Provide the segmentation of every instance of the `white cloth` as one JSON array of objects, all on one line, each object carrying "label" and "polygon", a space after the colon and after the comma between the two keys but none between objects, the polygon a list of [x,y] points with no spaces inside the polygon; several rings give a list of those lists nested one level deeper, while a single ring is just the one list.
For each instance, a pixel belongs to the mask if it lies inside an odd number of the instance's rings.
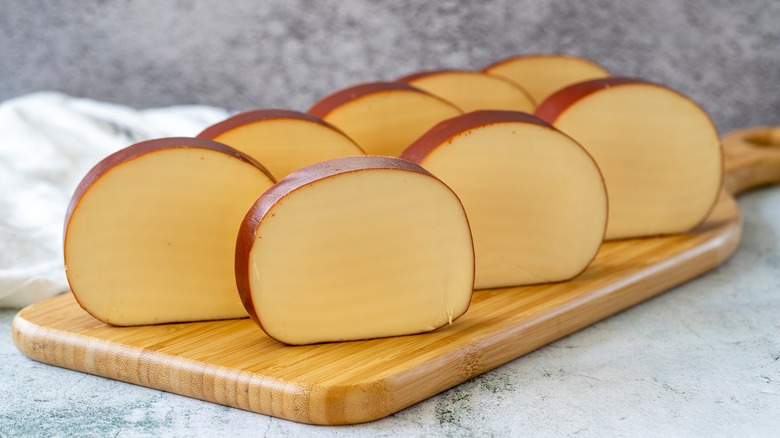
[{"label": "white cloth", "polygon": [[229,113],[225,109],[203,106],[183,106],[143,110],[136,110],[123,106],[72,97],[55,92],[40,92],[0,103],[0,307],[20,307],[68,290],[62,255],[64,216],[74,190],[85,174],[99,161],[114,151],[146,139],[177,136],[194,136],[207,126],[228,117]]}]

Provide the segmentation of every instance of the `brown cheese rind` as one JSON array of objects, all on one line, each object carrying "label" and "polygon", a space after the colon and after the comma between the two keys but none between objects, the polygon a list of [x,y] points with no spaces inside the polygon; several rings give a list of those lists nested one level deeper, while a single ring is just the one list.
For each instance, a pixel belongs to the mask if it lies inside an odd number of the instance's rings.
[{"label": "brown cheese rind", "polygon": [[178,137],[170,137],[139,142],[118,151],[108,156],[96,164],[85,176],[76,188],[67,209],[64,223],[65,227],[64,231],[67,231],[67,225],[80,200],[89,188],[106,173],[118,165],[146,154],[165,149],[176,148],[197,148],[208,149],[224,153],[253,165],[258,168],[273,181],[268,171],[256,160],[231,147],[209,139]]},{"label": "brown cheese rind", "polygon": [[561,114],[571,105],[590,94],[594,93],[601,90],[623,85],[638,84],[642,84],[660,86],[651,82],[636,78],[626,77],[608,77],[584,81],[567,86],[557,91],[541,102],[535,111],[534,115],[550,123],[554,123]]},{"label": "brown cheese rind", "polygon": [[308,110],[308,114],[321,118],[325,118],[329,114],[336,109],[347,103],[357,99],[379,93],[396,91],[405,92],[413,92],[423,94],[431,97],[453,107],[459,112],[461,111],[450,103],[427,92],[408,84],[400,82],[373,82],[361,84],[338,91],[325,97],[316,103]]},{"label": "brown cheese rind", "polygon": [[[416,80],[430,76],[444,74],[465,74],[484,75],[484,73],[473,71],[468,70],[446,69],[438,69],[436,70],[432,70],[419,72],[407,75],[400,78],[396,80],[398,82],[410,84]],[[490,76],[491,78],[495,78],[494,76]],[[498,78],[502,81],[504,79]]]},{"label": "brown cheese rind", "polygon": [[[232,130],[245,125],[266,120],[283,119],[288,119],[312,122],[333,130],[343,135],[344,137],[349,138],[343,131],[319,118],[310,114],[292,110],[280,109],[257,109],[236,114],[203,130],[196,138],[207,139],[213,139],[218,136]],[[354,145],[359,148],[357,144]]]},{"label": "brown cheese rind", "polygon": [[451,138],[465,131],[489,124],[512,122],[536,124],[548,128],[555,129],[551,124],[531,114],[515,111],[491,110],[481,110],[471,112],[442,121],[433,127],[414,142],[401,153],[399,157],[417,164],[422,163],[428,155],[440,145],[446,142]]}]

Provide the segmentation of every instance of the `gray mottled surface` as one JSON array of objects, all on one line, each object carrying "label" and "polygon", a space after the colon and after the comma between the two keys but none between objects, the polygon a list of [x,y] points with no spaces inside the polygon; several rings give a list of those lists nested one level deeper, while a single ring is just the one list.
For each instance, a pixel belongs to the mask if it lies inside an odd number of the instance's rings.
[{"label": "gray mottled surface", "polygon": [[70,3],[35,0],[0,0],[0,100],[39,90],[53,90],[141,107],[189,103],[205,103],[238,110],[266,107],[280,107],[303,110],[326,94],[358,82],[393,79],[416,70],[438,68],[479,68],[509,55],[539,52],[564,52],[589,57],[607,66],[614,74],[639,76],[677,88],[705,105],[723,132],[740,127],[780,123],[780,2],[773,0],[633,0],[561,1],[509,0],[478,2],[460,1],[237,1],[233,2],[136,0],[111,2],[88,0]]},{"label": "gray mottled surface", "polygon": [[740,203],[744,213],[745,231],[740,249],[729,261],[707,275],[391,416],[369,424],[346,427],[320,427],[303,425],[40,364],[27,359],[13,347],[9,330],[13,311],[0,310],[0,436],[317,436],[344,437],[369,436],[619,436],[776,436],[780,423],[780,186],[742,196]]}]

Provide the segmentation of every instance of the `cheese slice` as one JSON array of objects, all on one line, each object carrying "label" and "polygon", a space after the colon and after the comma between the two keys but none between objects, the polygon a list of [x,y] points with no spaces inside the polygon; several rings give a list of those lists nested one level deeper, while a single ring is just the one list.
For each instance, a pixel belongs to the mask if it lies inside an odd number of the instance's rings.
[{"label": "cheese slice", "polygon": [[245,218],[237,241],[236,254],[236,278],[243,302],[248,312],[267,334],[281,342],[294,345],[376,338],[427,332],[451,323],[467,310],[473,288],[474,258],[470,229],[462,206],[456,195],[443,183],[418,166],[395,157],[341,157],[293,172],[258,199]]},{"label": "cheese slice", "polygon": [[212,139],[237,149],[262,163],[277,181],[281,179],[291,172],[312,164],[341,156],[364,155],[363,150],[341,131],[325,122],[308,114],[295,111],[274,109],[261,109],[237,114],[204,130],[197,138]]},{"label": "cheese slice", "polygon": [[610,206],[607,239],[617,239],[670,234],[688,231],[704,221],[715,204],[721,190],[723,175],[722,153],[717,130],[706,112],[689,98],[664,86],[633,78],[612,77],[574,84],[554,94],[538,107],[536,114],[579,141],[595,159],[603,173],[609,195]]},{"label": "cheese slice", "polygon": [[532,97],[537,104],[541,102],[554,92],[569,85],[586,80],[607,77],[609,73],[606,68],[590,60],[576,56],[559,54],[536,54],[534,55],[524,55],[507,58],[484,68],[483,72],[507,79],[523,87]]},{"label": "cheese slice", "polygon": [[443,122],[425,134],[405,151],[400,157],[419,164],[451,187],[463,202],[472,229],[476,258],[476,288],[481,289],[553,282],[571,279],[583,271],[595,257],[603,240],[607,216],[607,195],[600,172],[592,158],[577,142],[541,120],[525,113],[502,111],[476,111]]},{"label": "cheese slice", "polygon": [[464,112],[479,110],[508,110],[528,112],[533,112],[536,105],[530,94],[520,86],[503,78],[474,71],[456,70],[438,70],[409,75],[398,80],[400,82],[407,83],[430,93],[454,104]]},{"label": "cheese slice", "polygon": [[423,133],[440,121],[461,114],[461,110],[452,104],[408,84],[384,82],[377,82],[354,86],[337,92],[316,103],[308,112],[339,128],[351,138],[368,154],[373,155],[396,156]]},{"label": "cheese slice", "polygon": [[228,147],[209,140],[185,138],[167,138],[138,143],[109,156],[94,167],[85,177],[74,194],[65,221],[64,254],[67,277],[78,304],[102,322],[123,326],[247,317],[235,284],[233,262],[236,236],[244,214],[258,197],[273,184],[271,177],[256,162]]}]

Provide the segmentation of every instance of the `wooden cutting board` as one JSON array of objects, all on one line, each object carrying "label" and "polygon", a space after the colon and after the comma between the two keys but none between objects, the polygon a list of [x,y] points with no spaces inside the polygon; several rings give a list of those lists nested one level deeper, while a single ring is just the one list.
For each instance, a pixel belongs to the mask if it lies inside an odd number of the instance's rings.
[{"label": "wooden cutting board", "polygon": [[723,141],[726,152],[726,189],[708,220],[693,232],[674,236],[605,243],[592,265],[573,281],[549,285],[480,291],[475,292],[469,312],[450,326],[425,334],[376,340],[290,347],[270,339],[249,319],[122,328],[100,323],[80,308],[69,293],[30,306],[20,311],[13,321],[13,341],[24,354],[37,361],[303,423],[332,425],[366,422],[387,416],[658,294],[710,270],[726,260],[737,248],[741,234],[740,213],[731,194],[764,184],[780,182],[780,128],[758,128],[734,132]]}]

